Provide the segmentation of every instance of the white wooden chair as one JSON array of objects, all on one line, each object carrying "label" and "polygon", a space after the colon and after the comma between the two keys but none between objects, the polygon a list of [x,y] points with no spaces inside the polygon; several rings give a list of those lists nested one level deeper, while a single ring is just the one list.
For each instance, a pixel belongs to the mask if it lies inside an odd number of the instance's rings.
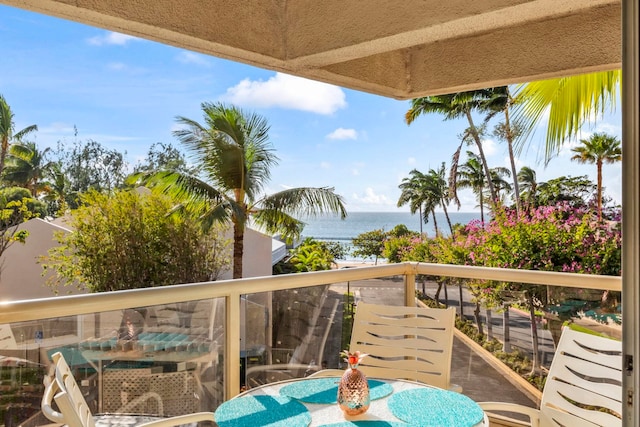
[{"label": "white wooden chair", "polygon": [[455,308],[445,309],[379,305],[360,302],[357,307],[349,350],[368,354],[358,366],[369,377],[403,379],[417,381],[438,387],[460,391],[459,387],[450,385],[450,376],[455,316]]},{"label": "white wooden chair", "polygon": [[[153,427],[168,427],[206,421],[214,422],[213,412],[202,412],[178,416],[169,418],[126,415],[109,414],[93,416],[69,367],[61,353],[57,352],[52,355],[55,368],[52,378],[45,378],[45,390],[42,400],[41,409],[46,418],[56,423],[65,424],[71,427],[84,427],[107,426],[113,424],[122,424]],[[152,398],[159,399],[158,407],[161,413],[162,404],[160,396],[155,393],[150,393],[144,396],[140,396],[140,399]],[[53,401],[57,405],[58,411],[53,408]],[[132,407],[139,402],[131,402]]]},{"label": "white wooden chair", "polygon": [[622,347],[620,341],[576,331],[565,326],[561,337],[545,383],[539,410],[521,405],[498,402],[483,402],[479,405],[488,413],[517,413],[529,416],[531,427],[554,427],[565,426],[596,427],[614,427],[622,425],[621,417],[622,409]]}]

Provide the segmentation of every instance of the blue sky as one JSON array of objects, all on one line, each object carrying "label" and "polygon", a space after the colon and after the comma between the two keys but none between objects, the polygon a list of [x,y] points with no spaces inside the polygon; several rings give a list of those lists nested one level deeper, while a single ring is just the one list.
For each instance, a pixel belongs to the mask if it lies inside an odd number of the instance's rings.
[{"label": "blue sky", "polygon": [[[176,129],[176,115],[202,121],[201,103],[224,101],[264,116],[271,126],[270,139],[280,160],[266,189],[268,193],[299,186],[331,186],[345,198],[347,211],[408,211],[407,207],[397,208],[398,184],[414,168],[424,172],[449,162],[466,124],[465,120],[443,121],[439,115],[421,116],[410,127],[402,120],[410,101],[400,101],[298,78],[38,14],[0,5],[0,50],[3,55],[3,65],[0,69],[0,90],[13,110],[17,130],[35,123],[40,128],[33,138],[40,148],[54,145],[59,141],[72,143],[75,125],[80,140],[94,139],[107,147],[127,152],[128,163],[136,164],[155,141],[180,145],[171,133]],[[529,166],[537,170],[538,182],[564,175],[589,175],[595,182],[595,166],[578,164],[569,160],[571,154],[568,147],[545,168],[538,155],[543,133],[538,131],[529,149],[517,162],[518,167]],[[598,119],[595,124],[584,129],[580,137],[585,138],[594,131],[603,131],[621,137],[621,119],[619,109]],[[621,199],[621,166],[605,165],[604,174],[605,193],[619,203]],[[490,167],[508,166],[506,146],[488,137],[484,144]],[[477,210],[475,196],[468,190],[460,192],[461,212]]]}]

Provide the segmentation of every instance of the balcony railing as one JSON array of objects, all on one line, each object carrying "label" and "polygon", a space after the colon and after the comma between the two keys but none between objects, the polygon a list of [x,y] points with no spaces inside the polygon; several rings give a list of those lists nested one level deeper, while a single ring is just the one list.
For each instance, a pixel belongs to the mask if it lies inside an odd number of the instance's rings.
[{"label": "balcony railing", "polygon": [[[621,279],[616,277],[417,263],[402,263],[309,273],[181,285],[106,293],[0,303],[0,355],[6,356],[0,380],[6,396],[15,395],[15,402],[26,402],[31,398],[36,406],[41,396],[40,382],[53,351],[62,351],[96,411],[160,412],[156,399],[139,399],[142,395],[161,396],[164,416],[213,409],[222,402],[236,395],[242,388],[291,376],[303,376],[314,370],[339,366],[338,354],[349,335],[348,322],[354,299],[371,299],[399,305],[415,305],[415,290],[420,290],[425,276],[533,284],[572,290],[621,291]],[[470,359],[459,361],[466,366],[458,378],[462,381],[487,374]],[[8,415],[14,401],[6,398],[0,405]],[[14,409],[12,415],[22,419],[11,421],[11,416],[5,415],[5,424],[24,421]],[[514,345],[528,338],[515,336]],[[472,384],[464,392],[474,393]],[[608,320],[594,319],[603,325]],[[475,393],[492,392],[486,389]]]}]

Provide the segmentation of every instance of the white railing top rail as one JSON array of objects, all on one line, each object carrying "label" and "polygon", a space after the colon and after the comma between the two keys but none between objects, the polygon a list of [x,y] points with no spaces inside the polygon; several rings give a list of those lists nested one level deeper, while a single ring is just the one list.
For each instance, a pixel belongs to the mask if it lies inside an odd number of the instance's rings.
[{"label": "white railing top rail", "polygon": [[401,263],[317,272],[209,282],[81,295],[66,296],[20,301],[8,301],[0,302],[0,324],[76,315],[138,307],[222,297],[229,297],[261,292],[298,288],[326,284],[369,279],[399,275],[412,275],[419,274],[547,285],[621,291],[621,278],[614,276],[603,276],[568,273],[492,268],[438,264],[405,262]]}]

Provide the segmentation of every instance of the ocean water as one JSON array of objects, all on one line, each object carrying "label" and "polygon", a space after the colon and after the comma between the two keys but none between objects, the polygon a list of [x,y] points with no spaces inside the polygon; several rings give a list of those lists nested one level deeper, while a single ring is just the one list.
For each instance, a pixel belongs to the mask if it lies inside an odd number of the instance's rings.
[{"label": "ocean water", "polygon": [[[351,240],[359,234],[377,229],[390,230],[399,224],[403,224],[413,231],[420,232],[420,224],[421,220],[418,214],[413,215],[407,212],[351,212],[344,221],[334,216],[323,216],[315,218],[302,218],[306,225],[303,231],[303,238],[308,237],[324,241],[334,241],[346,244],[351,250]],[[480,214],[473,212],[450,212],[449,214],[452,224],[466,224],[473,220],[480,220]],[[450,231],[444,213],[437,211],[436,216],[438,228],[443,235],[448,235]],[[435,231],[432,218],[427,224],[422,224],[422,231],[429,237],[435,237]],[[358,260],[350,255],[346,260]]]}]

